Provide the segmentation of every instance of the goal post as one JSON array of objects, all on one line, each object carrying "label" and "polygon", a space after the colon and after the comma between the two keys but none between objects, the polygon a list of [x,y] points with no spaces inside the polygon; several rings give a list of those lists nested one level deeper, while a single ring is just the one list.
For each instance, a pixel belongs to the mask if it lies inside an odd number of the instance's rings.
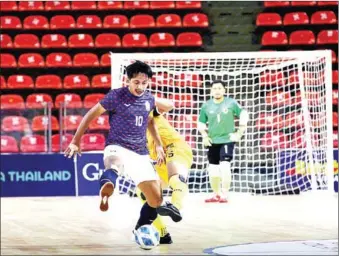
[{"label": "goal post", "polygon": [[207,168],[207,149],[203,147],[201,136],[197,130],[197,120],[202,104],[210,98],[210,85],[213,80],[223,80],[226,84],[226,96],[236,99],[241,106],[249,112],[250,118],[244,137],[236,144],[232,164],[232,191],[241,192],[288,194],[311,190],[333,190],[334,175],[333,166],[332,94],[331,52],[326,50],[319,51],[259,52],[244,52],[164,53],[135,53],[131,54],[111,53],[111,66],[112,88],[120,88],[126,81],[125,67],[137,60],[148,63],[152,68],[154,75],[149,89],[155,96],[173,99],[176,108],[165,116],[168,120],[191,146],[194,154],[194,162],[189,174],[188,184],[191,192],[210,192]]}]

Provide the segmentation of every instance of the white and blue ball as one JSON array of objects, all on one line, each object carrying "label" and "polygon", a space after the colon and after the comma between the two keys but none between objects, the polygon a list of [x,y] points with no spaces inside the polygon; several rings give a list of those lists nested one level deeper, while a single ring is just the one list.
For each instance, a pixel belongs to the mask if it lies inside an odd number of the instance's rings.
[{"label": "white and blue ball", "polygon": [[160,237],[159,233],[155,227],[151,225],[144,225],[140,227],[134,232],[134,234],[136,243],[143,249],[148,250],[149,250],[159,245]]}]

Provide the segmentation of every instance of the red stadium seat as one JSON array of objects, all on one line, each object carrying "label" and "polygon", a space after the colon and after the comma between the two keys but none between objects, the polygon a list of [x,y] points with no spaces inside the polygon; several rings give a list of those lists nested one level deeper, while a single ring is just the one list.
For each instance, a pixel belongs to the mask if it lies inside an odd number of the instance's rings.
[{"label": "red stadium seat", "polygon": [[261,147],[265,149],[279,149],[289,148],[289,142],[288,138],[284,133],[275,131],[274,132],[270,131],[265,134],[264,135],[261,139]]},{"label": "red stadium seat", "polygon": [[13,47],[13,43],[11,37],[9,35],[5,34],[0,34],[0,49],[7,48],[11,48]]},{"label": "red stadium seat", "polygon": [[[49,120],[48,116],[40,115],[39,116],[35,116],[32,121],[32,131],[35,132],[39,132],[44,131],[49,129]],[[56,117],[55,116],[51,116],[51,121],[50,119],[51,126],[51,130],[54,131],[58,131],[59,129],[59,123]]]},{"label": "red stadium seat", "polygon": [[191,46],[198,47],[202,46],[203,42],[202,43],[202,38],[200,34],[195,32],[181,32],[177,37],[176,41],[176,45],[180,47]]},{"label": "red stadium seat", "polygon": [[288,1],[264,1],[264,7],[285,7],[290,6],[290,2]]},{"label": "red stadium seat", "polygon": [[335,51],[331,50],[332,58],[332,63],[336,63],[338,60],[337,56]]},{"label": "red stadium seat", "polygon": [[77,28],[83,28],[88,29],[101,28],[102,26],[101,20],[99,16],[95,15],[82,15],[78,17],[77,22]]},{"label": "red stadium seat", "polygon": [[77,129],[83,117],[79,115],[68,115],[63,118],[63,126],[64,130],[69,131],[73,131]]},{"label": "red stadium seat", "polygon": [[261,113],[258,117],[256,123],[256,127],[258,130],[265,129],[279,129],[283,127],[283,124],[282,117],[277,114],[264,112],[266,113]]},{"label": "red stadium seat", "polygon": [[0,10],[5,12],[6,11],[16,11],[18,8],[16,1],[1,1],[0,4]]},{"label": "red stadium seat", "polygon": [[44,6],[42,1],[19,1],[18,10],[21,11],[42,11],[44,10]]},{"label": "red stadium seat", "polygon": [[[317,74],[309,72],[304,72],[303,75],[304,83],[308,85],[316,85],[319,83],[318,79],[320,78],[317,75]],[[299,82],[299,80],[298,73],[292,71],[289,76],[288,79],[290,84],[298,84]]]},{"label": "red stadium seat", "polygon": [[175,1],[176,7],[176,9],[201,9],[202,5],[201,7],[201,1]]},{"label": "red stadium seat", "polygon": [[5,78],[2,76],[0,76],[0,89],[6,89],[7,88],[7,84]]},{"label": "red stadium seat", "polygon": [[175,2],[173,1],[150,1],[150,6],[149,8],[154,10],[155,9],[171,9],[175,8]]},{"label": "red stadium seat", "polygon": [[66,48],[67,46],[67,41],[65,36],[60,34],[45,34],[47,35],[43,35],[41,41],[41,47],[44,48]]},{"label": "red stadium seat", "polygon": [[279,91],[274,91],[272,92],[268,92],[266,95],[266,99],[265,97],[266,103],[267,105],[276,106],[287,106],[291,104],[291,97],[289,92]]},{"label": "red stadium seat", "polygon": [[203,82],[201,78],[198,74],[187,74],[183,73],[178,75],[177,75],[175,79],[175,86],[184,87],[201,87],[203,84]]},{"label": "red stadium seat", "polygon": [[272,45],[287,45],[288,43],[288,41],[286,33],[283,31],[266,31],[263,35],[261,40],[261,44],[265,46]]},{"label": "red stadium seat", "polygon": [[290,34],[289,43],[291,45],[308,45],[315,44],[315,37],[314,33],[310,30],[297,30],[299,31],[294,31]]},{"label": "red stadium seat", "polygon": [[309,24],[309,18],[306,12],[291,12],[293,13],[289,13],[285,14],[283,21],[283,23],[285,26],[292,25],[298,25]]},{"label": "red stadium seat", "polygon": [[82,102],[80,95],[73,93],[64,93],[57,95],[57,96],[55,100],[55,108],[60,108],[61,105],[63,107],[66,106],[66,108],[82,108],[83,105]]},{"label": "red stadium seat", "polygon": [[189,130],[198,128],[197,127],[198,117],[198,115],[197,115],[191,114],[193,115],[179,115],[178,118],[177,122],[174,122],[176,128]]},{"label": "red stadium seat", "polygon": [[61,89],[62,87],[62,83],[60,77],[56,75],[41,75],[36,78],[36,80],[35,87],[41,89]]},{"label": "red stadium seat", "polygon": [[316,1],[291,1],[291,6],[315,6],[317,4]]},{"label": "red stadium seat", "polygon": [[93,88],[111,88],[111,75],[109,74],[100,74],[92,77],[92,79],[91,84]]},{"label": "red stadium seat", "polygon": [[46,66],[49,67],[71,67],[72,65],[72,60],[70,55],[66,53],[50,53],[46,58]]},{"label": "red stadium seat", "polygon": [[338,70],[333,70],[332,73],[332,83],[337,84],[338,84]]},{"label": "red stadium seat", "polygon": [[281,86],[285,85],[285,80],[283,72],[275,71],[277,72],[265,72],[261,74],[260,78],[260,82],[261,86]]},{"label": "red stadium seat", "polygon": [[46,1],[45,4],[45,10],[48,11],[53,11],[66,10],[70,10],[70,6],[71,8],[69,1]]},{"label": "red stadium seat", "polygon": [[45,139],[45,137],[41,135],[26,135],[21,138],[20,147],[21,152],[26,153],[33,153],[46,152],[47,150],[47,145]]},{"label": "red stadium seat", "polygon": [[15,57],[11,54],[4,53],[0,53],[0,67],[3,68],[13,68],[17,67],[17,63]]},{"label": "red stadium seat", "polygon": [[313,13],[311,17],[311,24],[320,24],[318,25],[327,24],[335,24],[338,22],[335,13],[332,11],[318,11],[314,13]]},{"label": "red stadium seat", "polygon": [[108,115],[103,115],[101,116],[100,116],[94,120],[89,124],[89,130],[93,131],[94,130],[109,130],[109,128],[110,128]]},{"label": "red stadium seat", "polygon": [[334,6],[338,5],[338,1],[318,1],[318,5],[321,6]]},{"label": "red stadium seat", "polygon": [[0,100],[1,104],[0,105],[0,109],[4,110],[11,109],[20,109],[20,110],[25,108],[25,106],[23,98],[21,95],[13,94],[7,94],[5,95],[0,95]]},{"label": "red stadium seat", "polygon": [[27,118],[20,116],[5,116],[2,121],[1,130],[5,132],[29,132],[30,129],[29,124]]},{"label": "red stadium seat", "polygon": [[317,36],[317,44],[338,44],[338,30],[323,30],[319,32]]},{"label": "red stadium seat", "polygon": [[[61,135],[61,142],[60,139],[60,134],[58,134],[52,135],[51,141],[52,139],[52,144],[51,148],[52,152],[56,152],[65,151],[68,146],[71,142],[73,138],[73,135],[71,134],[66,134],[68,133]],[[60,141],[61,143],[61,149],[60,146]]]},{"label": "red stadium seat", "polygon": [[19,18],[15,16],[1,16],[0,19],[0,28],[3,29],[21,29],[22,27],[22,26],[21,22]]},{"label": "red stadium seat", "polygon": [[65,89],[81,89],[88,88],[90,87],[90,83],[88,77],[85,75],[79,74],[77,75],[69,75],[65,76],[63,83]]},{"label": "red stadium seat", "polygon": [[8,89],[29,89],[34,88],[34,83],[32,77],[31,77],[27,75],[12,75],[8,77],[7,84]]},{"label": "red stadium seat", "polygon": [[173,35],[169,33],[154,33],[150,36],[149,43],[149,47],[174,47],[175,45],[175,39]]},{"label": "red stadium seat", "polygon": [[98,10],[119,10],[123,9],[123,2],[121,1],[98,1],[97,6]]},{"label": "red stadium seat", "polygon": [[45,65],[44,59],[43,58],[41,54],[35,53],[28,53],[20,55],[20,56],[18,60],[18,65],[19,67],[36,68],[44,67]]},{"label": "red stadium seat", "polygon": [[41,93],[35,93],[28,95],[28,97],[26,99],[26,108],[31,109],[39,109],[43,108],[48,105],[52,107],[53,107],[53,102],[52,98],[49,94]]},{"label": "red stadium seat", "polygon": [[155,21],[153,16],[152,15],[144,14],[137,14],[139,15],[135,15],[130,18],[130,28],[151,28],[155,27]]},{"label": "red stadium seat", "polygon": [[128,9],[126,10],[133,9],[149,9],[149,5],[148,1],[124,1],[124,9]]},{"label": "red stadium seat", "polygon": [[123,15],[121,15],[115,14],[117,15],[109,15],[104,18],[103,25],[104,28],[128,28],[129,26],[129,24],[127,16]]},{"label": "red stadium seat", "polygon": [[196,149],[197,145],[196,147],[196,141],[197,141],[195,137],[196,136],[194,136],[188,132],[189,133],[185,133],[184,136],[185,141],[189,144],[192,149]]},{"label": "red stadium seat", "polygon": [[[316,106],[320,104],[325,101],[324,97],[325,96],[320,94],[315,91],[310,91],[306,93],[306,97],[308,101],[308,105],[312,106]],[[293,99],[293,105],[300,105],[302,104],[302,100],[301,93],[300,91],[297,91],[294,98]],[[315,84],[318,80],[319,79],[314,79],[315,83],[312,84]]]},{"label": "red stadium seat", "polygon": [[106,53],[102,55],[100,59],[100,66],[105,67],[111,66],[111,62],[110,55],[109,53]]},{"label": "red stadium seat", "polygon": [[0,149],[1,153],[17,153],[19,151],[16,139],[14,137],[10,136],[1,135],[0,137],[1,145]]},{"label": "red stadium seat", "polygon": [[169,27],[180,28],[182,25],[180,16],[176,14],[163,14],[159,16],[158,16],[156,20],[156,26],[160,28],[165,28]]},{"label": "red stadium seat", "polygon": [[206,14],[200,13],[188,13],[190,14],[186,14],[183,19],[183,27],[208,27],[209,25],[208,18]]},{"label": "red stadium seat", "polygon": [[[291,135],[290,146],[292,148],[306,148],[307,144],[306,143],[306,135],[304,132],[300,131],[299,131],[297,132],[296,132]],[[311,137],[311,142],[313,147],[318,147],[319,145],[319,139],[316,134],[312,134]]]},{"label": "red stadium seat", "polygon": [[333,127],[338,127],[338,113],[337,112],[333,112],[333,116],[332,114],[333,118]]},{"label": "red stadium seat", "polygon": [[14,47],[17,48],[40,48],[40,44],[39,39],[36,35],[30,34],[19,34],[15,36],[14,41]]},{"label": "red stadium seat", "polygon": [[94,47],[94,43],[92,35],[88,34],[74,34],[70,36],[68,40],[68,46],[71,48],[89,48]]},{"label": "red stadium seat", "polygon": [[29,16],[24,19],[23,26],[24,29],[49,29],[49,24],[48,20],[45,16],[37,15],[33,15]]},{"label": "red stadium seat", "polygon": [[284,119],[284,127],[293,128],[299,128],[304,126],[304,121],[303,114],[301,112],[297,112],[295,111],[286,115]]},{"label": "red stadium seat", "polygon": [[333,89],[332,96],[332,101],[333,105],[338,105],[338,89],[334,90]]},{"label": "red stadium seat", "polygon": [[91,108],[95,105],[103,98],[104,98],[105,94],[99,93],[94,93],[90,94],[87,94],[84,99],[84,108]]},{"label": "red stadium seat", "polygon": [[259,13],[256,19],[256,25],[259,26],[275,26],[280,25],[282,24],[282,20],[281,16],[277,13]]},{"label": "red stadium seat", "polygon": [[78,67],[88,67],[99,66],[99,60],[97,55],[92,53],[77,53],[79,54],[75,54],[73,58],[73,66]]},{"label": "red stadium seat", "polygon": [[83,151],[99,150],[103,150],[105,147],[105,138],[103,134],[96,134],[92,133],[94,134],[84,134],[81,140],[80,146]]},{"label": "red stadium seat", "polygon": [[181,94],[176,94],[170,95],[170,100],[171,98],[174,102],[175,107],[179,108],[184,107],[189,107],[187,108],[193,107],[194,103],[193,104],[193,99],[192,94],[187,93],[183,93]]},{"label": "red stadium seat", "polygon": [[128,48],[143,48],[148,47],[148,42],[147,38],[145,34],[137,33],[128,33],[123,36],[122,43],[123,47]]},{"label": "red stadium seat", "polygon": [[50,28],[53,29],[71,29],[76,27],[76,23],[74,17],[70,15],[54,15],[50,20]]},{"label": "red stadium seat", "polygon": [[121,46],[121,41],[119,35],[111,33],[104,33],[97,35],[95,39],[95,46],[99,48],[120,48]]},{"label": "red stadium seat", "polygon": [[96,3],[95,1],[71,1],[71,6],[72,10],[95,10],[97,8]]}]

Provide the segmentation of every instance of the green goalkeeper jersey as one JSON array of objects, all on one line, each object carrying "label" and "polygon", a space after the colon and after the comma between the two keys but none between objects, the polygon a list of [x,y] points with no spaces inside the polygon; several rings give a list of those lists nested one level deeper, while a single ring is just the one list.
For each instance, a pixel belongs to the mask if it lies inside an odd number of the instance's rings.
[{"label": "green goalkeeper jersey", "polygon": [[208,100],[207,102],[202,105],[199,118],[199,122],[207,124],[208,122],[208,135],[212,140],[212,144],[222,144],[230,142],[229,134],[235,132],[234,116],[239,117],[242,110],[241,106],[234,99],[225,97],[223,101],[219,103],[215,103],[213,99]]}]

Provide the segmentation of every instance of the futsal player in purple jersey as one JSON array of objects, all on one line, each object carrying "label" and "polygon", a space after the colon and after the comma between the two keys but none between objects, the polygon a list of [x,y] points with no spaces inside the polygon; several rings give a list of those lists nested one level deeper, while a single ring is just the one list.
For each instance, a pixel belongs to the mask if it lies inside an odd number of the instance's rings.
[{"label": "futsal player in purple jersey", "polygon": [[110,130],[106,142],[106,146],[104,150],[104,159],[105,171],[100,178],[100,189],[101,201],[100,208],[103,212],[108,210],[108,198],[113,194],[117,179],[122,168],[132,179],[145,196],[147,202],[142,207],[139,220],[137,226],[151,224],[155,219],[158,214],[171,217],[173,221],[179,222],[182,218],[178,209],[168,202],[163,202],[162,193],[159,178],[154,169],[149,157],[146,142],[146,130],[148,128],[155,140],[159,163],[164,161],[165,155],[160,138],[157,132],[154,122],[148,120],[149,114],[155,107],[155,100],[151,93],[146,90],[152,77],[152,70],[148,65],[137,60],[136,62],[126,67],[127,79],[128,86],[112,90],[84,116],[77,130],[71,143],[65,151],[65,156],[72,157],[73,155],[80,154],[80,141],[91,121],[107,111],[109,115]]}]

